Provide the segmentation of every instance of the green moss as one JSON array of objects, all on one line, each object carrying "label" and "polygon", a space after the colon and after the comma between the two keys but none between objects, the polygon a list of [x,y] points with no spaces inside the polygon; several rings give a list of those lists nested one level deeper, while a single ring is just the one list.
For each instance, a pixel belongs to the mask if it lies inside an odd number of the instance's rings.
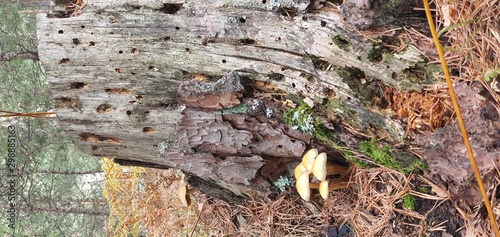
[{"label": "green moss", "polygon": [[412,195],[408,193],[403,197],[402,201],[403,201],[402,205],[408,209],[413,211],[414,209],[415,211],[415,206],[417,201],[415,197]]},{"label": "green moss", "polygon": [[315,128],[316,122],[312,114],[312,110],[306,103],[301,103],[297,108],[288,110],[284,115],[285,123],[293,129],[306,133],[313,134]]},{"label": "green moss", "polygon": [[392,60],[393,56],[393,50],[394,49],[389,46],[398,47],[401,45],[400,39],[396,37],[385,36],[381,36],[376,38],[371,49],[367,52],[367,59],[371,62],[388,62]]},{"label": "green moss", "polygon": [[367,141],[362,141],[360,145],[360,150],[366,155],[373,159],[378,164],[401,172],[405,174],[422,169],[423,170],[427,170],[427,165],[421,161],[408,156],[402,155],[404,159],[405,166],[392,155],[390,151],[390,146],[386,145],[380,148],[376,146],[374,138],[373,140]]},{"label": "green moss", "polygon": [[428,65],[424,62],[420,62],[411,67],[409,67],[403,70],[401,74],[402,77],[414,83],[421,84],[432,84],[436,82],[437,80],[435,76],[434,78],[434,73],[443,73],[442,68],[440,65],[430,64]]},{"label": "green moss", "polygon": [[391,168],[395,170],[401,171],[404,169],[403,168],[400,162],[399,162],[391,155],[390,151],[390,147],[387,145],[381,148],[378,148],[375,144],[375,140],[373,139],[369,141],[362,141],[359,148],[360,148],[361,152],[362,152],[374,160],[376,163],[386,167]]},{"label": "green moss", "polygon": [[385,53],[383,49],[384,48],[378,47],[373,47],[369,52],[368,50],[367,59],[371,62],[381,62],[383,59],[383,54]]},{"label": "green moss", "polygon": [[342,115],[347,119],[347,118],[352,121],[357,121],[358,119],[357,112],[348,108],[340,99],[330,99],[327,104],[326,106],[327,114],[329,110],[330,112]]},{"label": "green moss", "polygon": [[345,157],[349,156],[347,148],[340,145],[339,143],[339,139],[335,132],[325,127],[316,117],[313,110],[308,105],[304,103],[300,103],[297,108],[286,111],[284,115],[284,120],[287,125],[293,129],[306,133],[308,133],[312,135],[318,139],[326,143],[333,148],[337,149],[340,152],[345,153]]},{"label": "green moss", "polygon": [[342,35],[337,35],[333,37],[332,38],[333,43],[339,47],[339,48],[344,50],[347,51],[351,48],[352,44],[350,42],[349,38],[346,37]]},{"label": "green moss", "polygon": [[300,76],[306,78],[307,81],[312,83],[316,82],[315,76],[309,73],[301,72]]},{"label": "green moss", "polygon": [[315,56],[311,56],[311,59],[315,69],[321,70],[322,71],[326,71],[330,66],[331,68],[331,64],[327,61]]},{"label": "green moss", "polygon": [[428,194],[432,194],[432,191],[429,187],[425,186],[418,186],[418,191],[424,193]]}]

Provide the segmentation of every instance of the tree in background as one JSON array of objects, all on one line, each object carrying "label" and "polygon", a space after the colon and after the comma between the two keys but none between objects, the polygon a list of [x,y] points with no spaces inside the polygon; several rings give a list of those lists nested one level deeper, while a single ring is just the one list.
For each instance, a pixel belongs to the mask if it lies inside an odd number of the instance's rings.
[{"label": "tree in background", "polygon": [[[4,211],[2,215],[0,232],[13,234],[15,236],[32,236],[36,235],[53,236],[104,236],[103,224],[106,220],[109,212],[106,202],[102,196],[102,182],[92,182],[91,178],[102,177],[102,170],[97,160],[83,158],[84,154],[80,153],[62,132],[56,120],[22,117],[10,117],[0,119],[2,141],[0,153],[3,158],[7,158],[7,126],[15,126],[17,135],[15,163],[16,167],[15,200],[17,217],[15,230],[8,228]],[[0,110],[22,113],[48,111],[52,110],[52,104],[44,78],[44,73],[38,61],[34,13],[48,10],[49,1],[32,0],[28,1],[15,1],[8,0],[0,2],[0,61]],[[1,175],[0,193],[3,203],[7,203],[8,189],[6,168],[6,159],[1,159]]]}]

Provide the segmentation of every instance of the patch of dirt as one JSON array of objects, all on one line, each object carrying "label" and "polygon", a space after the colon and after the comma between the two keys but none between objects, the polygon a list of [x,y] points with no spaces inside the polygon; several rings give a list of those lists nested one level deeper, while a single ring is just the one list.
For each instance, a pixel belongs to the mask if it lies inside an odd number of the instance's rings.
[{"label": "patch of dirt", "polygon": [[[462,218],[459,218],[459,215],[450,200],[443,202],[441,201],[425,199],[416,197],[416,212],[426,216],[426,218],[424,222],[416,218],[398,213],[396,215],[391,222],[394,227],[393,232],[399,236],[418,236],[421,234],[425,233],[427,237],[438,237],[445,236],[442,234],[446,233],[452,236],[462,236],[458,231],[460,227],[464,226],[464,222]],[[417,232],[420,228],[421,233]]]}]

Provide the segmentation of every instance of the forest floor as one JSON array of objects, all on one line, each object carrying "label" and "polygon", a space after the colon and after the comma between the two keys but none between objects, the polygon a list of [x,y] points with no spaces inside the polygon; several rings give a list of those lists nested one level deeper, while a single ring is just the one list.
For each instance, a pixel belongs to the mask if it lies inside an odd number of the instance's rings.
[{"label": "forest floor", "polygon": [[[445,82],[430,85],[422,92],[394,93],[388,92],[389,108],[406,126],[409,133],[413,134],[411,145],[415,155],[428,163],[428,169],[417,172],[408,173],[381,166],[366,168],[355,168],[349,188],[330,192],[330,199],[325,201],[313,194],[312,203],[301,200],[294,189],[289,187],[271,201],[253,197],[243,206],[233,205],[195,193],[190,208],[183,207],[177,199],[176,192],[180,174],[176,171],[137,168],[134,172],[141,177],[147,195],[137,195],[131,200],[126,200],[135,212],[124,222],[146,229],[155,236],[387,236],[493,236],[482,198],[478,193],[469,162],[455,118]],[[500,121],[499,115],[500,107],[500,40],[499,1],[454,1],[436,0],[437,19],[456,91],[473,146],[498,222],[500,217],[499,187]],[[428,64],[440,64],[432,39],[427,35],[411,29],[403,29],[397,36],[406,44],[414,46],[427,57]],[[384,33],[372,32],[361,32],[366,37]],[[438,72],[437,77],[444,78]]]}]

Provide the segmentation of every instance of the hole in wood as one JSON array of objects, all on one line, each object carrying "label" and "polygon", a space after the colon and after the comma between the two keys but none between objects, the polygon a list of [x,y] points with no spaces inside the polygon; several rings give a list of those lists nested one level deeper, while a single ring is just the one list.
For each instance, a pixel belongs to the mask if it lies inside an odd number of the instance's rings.
[{"label": "hole in wood", "polygon": [[156,11],[158,11],[162,12],[166,14],[174,14],[180,10],[182,9],[182,4],[166,3],[164,3],[162,8],[156,9]]},{"label": "hole in wood", "polygon": [[246,22],[246,19],[242,17],[240,19],[239,17],[239,22],[244,23]]},{"label": "hole in wood", "polygon": [[153,133],[157,131],[153,128],[151,127],[144,127],[142,130],[143,133]]},{"label": "hole in wood", "polygon": [[136,53],[137,51],[137,49],[136,48],[132,48],[131,51],[131,53]]},{"label": "hole in wood", "polygon": [[59,30],[58,32],[59,34],[63,34],[65,32],[63,30]]},{"label": "hole in wood", "polygon": [[70,85],[70,89],[84,89],[88,88],[87,84],[82,82],[71,82]]},{"label": "hole in wood", "polygon": [[72,40],[73,44],[77,45],[81,44],[81,41],[77,38],[73,38]]},{"label": "hole in wood", "polygon": [[121,50],[117,53],[122,54],[124,52]]},{"label": "hole in wood", "polygon": [[113,112],[114,110],[111,105],[104,103],[106,104],[102,104],[97,107],[96,111],[100,114],[107,114]]},{"label": "hole in wood", "polygon": [[129,116],[133,113],[129,110],[126,111],[127,116]]},{"label": "hole in wood", "polygon": [[241,39],[239,40],[240,44],[248,45],[249,44],[254,44],[255,42],[255,40],[247,38],[243,39]]},{"label": "hole in wood", "polygon": [[119,94],[131,94],[131,91],[128,90],[124,88],[108,88],[104,90],[108,93]]},{"label": "hole in wood", "polygon": [[224,58],[222,61],[222,63],[226,63],[227,62]]},{"label": "hole in wood", "polygon": [[80,138],[82,141],[94,143],[106,143],[117,144],[121,143],[121,140],[118,138],[113,137],[109,137],[98,135],[91,133],[80,133]]},{"label": "hole in wood", "polygon": [[70,62],[70,59],[68,58],[64,58],[60,60],[59,63],[60,64],[62,64]]},{"label": "hole in wood", "polygon": [[82,108],[82,104],[80,100],[81,99],[76,98],[62,97],[57,97],[59,98],[55,98],[55,108],[67,108],[75,110],[79,110]]},{"label": "hole in wood", "polygon": [[268,76],[270,80],[279,81],[283,81],[285,77],[283,74],[277,73],[271,73],[273,74],[269,74]]},{"label": "hole in wood", "polygon": [[327,22],[322,20],[320,23],[321,26],[324,27],[327,25]]},{"label": "hole in wood", "polygon": [[89,46],[95,46],[96,43],[92,41],[90,41],[89,44]]}]

